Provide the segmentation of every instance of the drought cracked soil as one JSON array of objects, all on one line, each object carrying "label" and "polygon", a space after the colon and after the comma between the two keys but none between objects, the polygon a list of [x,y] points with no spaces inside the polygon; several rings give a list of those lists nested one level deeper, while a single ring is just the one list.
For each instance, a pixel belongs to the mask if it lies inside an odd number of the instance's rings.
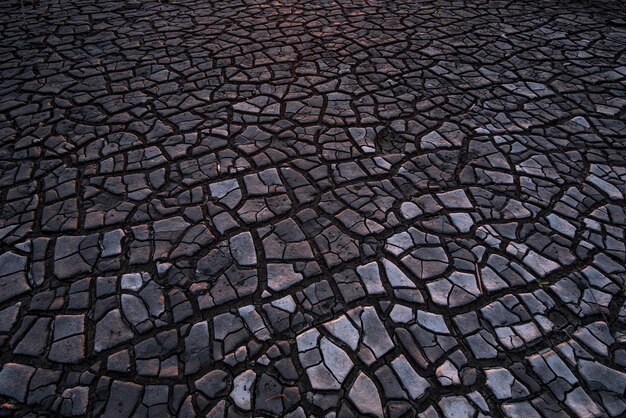
[{"label": "drought cracked soil", "polygon": [[625,229],[626,225],[626,21],[619,1],[318,1],[140,1],[48,0],[20,2],[13,0],[0,4],[0,349],[0,416],[207,417],[587,417],[624,416],[626,381]]}]

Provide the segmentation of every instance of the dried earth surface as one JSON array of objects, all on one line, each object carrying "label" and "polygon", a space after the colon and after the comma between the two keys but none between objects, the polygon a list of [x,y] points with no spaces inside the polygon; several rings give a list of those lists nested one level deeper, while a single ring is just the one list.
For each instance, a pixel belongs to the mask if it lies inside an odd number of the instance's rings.
[{"label": "dried earth surface", "polygon": [[625,415],[626,365],[626,24],[620,1],[358,1],[124,1],[9,1],[0,3],[0,404],[0,416],[189,417],[543,417],[616,417]]}]

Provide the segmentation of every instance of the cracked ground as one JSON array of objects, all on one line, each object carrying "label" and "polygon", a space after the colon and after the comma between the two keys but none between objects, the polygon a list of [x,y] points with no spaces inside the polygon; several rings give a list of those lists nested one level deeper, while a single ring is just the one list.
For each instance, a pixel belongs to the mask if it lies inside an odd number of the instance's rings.
[{"label": "cracked ground", "polygon": [[626,415],[626,254],[626,23],[620,1],[316,1],[26,1],[6,0],[0,6],[0,416],[189,417],[542,417],[616,417]]}]

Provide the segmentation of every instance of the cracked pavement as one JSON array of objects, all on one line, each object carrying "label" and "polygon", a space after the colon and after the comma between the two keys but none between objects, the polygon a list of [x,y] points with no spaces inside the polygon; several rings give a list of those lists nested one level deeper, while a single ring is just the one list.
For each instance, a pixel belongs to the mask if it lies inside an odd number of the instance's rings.
[{"label": "cracked pavement", "polygon": [[626,414],[626,20],[619,1],[319,1],[201,0],[139,1],[52,0],[10,1],[0,6],[0,416],[189,417],[548,417],[617,417]]}]

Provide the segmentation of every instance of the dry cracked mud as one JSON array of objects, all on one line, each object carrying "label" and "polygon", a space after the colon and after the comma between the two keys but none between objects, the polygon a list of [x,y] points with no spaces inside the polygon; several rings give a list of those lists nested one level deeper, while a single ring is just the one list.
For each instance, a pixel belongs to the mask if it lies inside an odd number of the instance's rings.
[{"label": "dry cracked mud", "polygon": [[0,10],[0,416],[189,417],[563,417],[617,417],[626,414],[626,253],[626,20],[619,1],[230,0],[110,1],[80,0],[4,0]]}]

